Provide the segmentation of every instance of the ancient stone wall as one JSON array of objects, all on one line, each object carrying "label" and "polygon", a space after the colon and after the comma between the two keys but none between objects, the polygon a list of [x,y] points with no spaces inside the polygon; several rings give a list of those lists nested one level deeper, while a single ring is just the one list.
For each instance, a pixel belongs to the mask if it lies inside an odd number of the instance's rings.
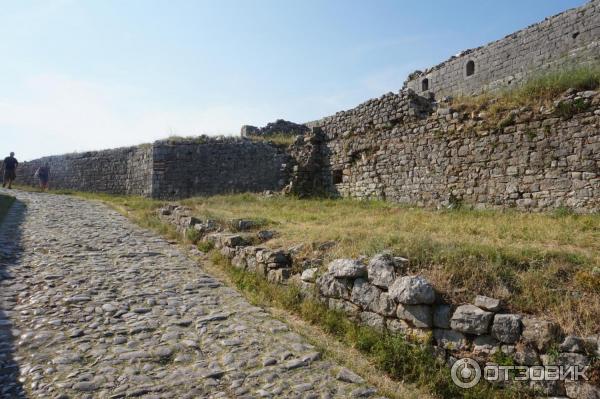
[{"label": "ancient stone wall", "polygon": [[421,94],[434,92],[437,99],[450,95],[470,94],[514,86],[522,82],[533,74],[537,74],[545,70],[561,68],[589,63],[597,63],[600,59],[600,1],[594,0],[581,7],[569,10],[481,47],[465,51],[436,66],[422,72],[418,71],[410,75],[404,86]]},{"label": "ancient stone wall", "polygon": [[[375,198],[432,207],[466,203],[481,207],[515,207],[525,210],[541,210],[567,206],[583,211],[596,211],[600,209],[600,93],[594,92],[568,93],[551,107],[520,108],[493,117],[484,111],[469,111],[442,104],[436,105],[409,92],[389,94],[333,116],[311,123],[313,134],[296,143],[291,149],[302,169],[296,167],[291,186],[302,187],[320,181],[321,190],[333,195],[358,198]],[[317,168],[306,167],[308,157],[321,166]],[[315,141],[312,137],[317,134],[323,137]],[[310,145],[310,151],[302,151]]]},{"label": "ancient stone wall", "polygon": [[287,183],[288,169],[288,157],[284,150],[270,144],[235,138],[214,138],[200,137],[195,139],[165,140],[140,146],[46,157],[21,164],[18,170],[17,184],[34,185],[39,184],[34,174],[38,167],[47,162],[50,167],[50,187],[57,188],[130,195],[141,195],[156,198],[183,198],[195,195],[210,195],[240,192],[255,192],[280,189]]},{"label": "ancient stone wall", "polygon": [[210,195],[240,192],[256,192],[281,189],[287,182],[287,168],[288,157],[284,150],[270,144],[231,137],[198,142],[193,140],[170,143],[166,140],[154,143],[154,169],[152,189],[152,196],[156,198],[183,198],[195,195]]},{"label": "ancient stone wall", "polygon": [[149,195],[152,171],[152,145],[143,145],[142,146],[121,148],[99,151],[95,151],[46,157],[19,164],[16,183],[37,186],[38,182],[34,175],[39,166],[48,163],[50,170],[50,187],[86,191],[102,192],[114,194],[141,195]]}]

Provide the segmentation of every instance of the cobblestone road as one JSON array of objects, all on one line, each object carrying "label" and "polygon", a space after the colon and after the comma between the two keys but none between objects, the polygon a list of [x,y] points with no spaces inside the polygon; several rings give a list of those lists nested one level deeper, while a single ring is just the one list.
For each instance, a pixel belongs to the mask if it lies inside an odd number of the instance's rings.
[{"label": "cobblestone road", "polygon": [[134,225],[122,216],[101,204],[66,196],[12,191],[18,199],[0,229],[0,398],[100,398],[142,397],[147,398],[207,398],[274,397],[299,398],[366,397],[374,393],[370,388],[355,383],[357,377],[326,360],[300,336],[259,308],[250,305],[235,291],[208,275],[176,247],[157,236]]}]

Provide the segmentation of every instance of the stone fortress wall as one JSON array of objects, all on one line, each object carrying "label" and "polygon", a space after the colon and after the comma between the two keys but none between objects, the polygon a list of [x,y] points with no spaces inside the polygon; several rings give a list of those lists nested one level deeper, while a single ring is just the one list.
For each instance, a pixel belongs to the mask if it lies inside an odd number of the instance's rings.
[{"label": "stone fortress wall", "polygon": [[231,137],[216,139],[207,139],[202,142],[192,140],[174,143],[163,141],[155,142],[153,150],[153,163],[152,198],[182,198],[198,195],[211,195],[244,192],[259,192],[269,190],[280,190],[287,182],[289,158],[283,149],[266,143]]},{"label": "stone fortress wall", "polygon": [[17,184],[38,185],[37,179],[33,176],[39,166],[48,163],[51,171],[50,182],[51,187],[58,188],[126,195],[139,195],[156,198],[169,199],[183,198],[195,195],[209,195],[251,191],[279,190],[287,183],[287,167],[288,157],[282,149],[268,144],[236,138],[214,138],[201,137],[187,140],[164,140],[138,146],[46,157],[23,163],[18,167]]},{"label": "stone fortress wall", "polygon": [[487,117],[484,112],[471,112],[453,108],[448,104],[435,104],[409,91],[402,91],[398,94],[389,94],[367,102],[353,109],[310,123],[314,131],[292,147],[292,154],[297,161],[292,180],[292,189],[299,193],[313,191],[362,199],[375,198],[433,207],[450,205],[454,202],[462,202],[481,207],[515,207],[525,210],[545,210],[564,206],[592,212],[600,209],[600,93],[589,91],[566,95],[553,106],[542,109],[521,108],[506,112],[499,120]]},{"label": "stone fortress wall", "polygon": [[151,192],[152,160],[152,145],[142,145],[140,146],[69,154],[45,157],[20,164],[17,171],[17,184],[38,185],[38,180],[34,176],[36,169],[47,163],[51,171],[51,177],[50,184],[52,188],[70,189],[81,191],[94,191],[115,194],[148,196]]},{"label": "stone fortress wall", "polygon": [[583,6],[566,11],[486,45],[465,51],[429,69],[411,74],[404,86],[422,95],[433,93],[439,100],[444,96],[469,95],[518,85],[531,76],[545,70],[568,67],[600,61],[600,1],[593,0]]}]

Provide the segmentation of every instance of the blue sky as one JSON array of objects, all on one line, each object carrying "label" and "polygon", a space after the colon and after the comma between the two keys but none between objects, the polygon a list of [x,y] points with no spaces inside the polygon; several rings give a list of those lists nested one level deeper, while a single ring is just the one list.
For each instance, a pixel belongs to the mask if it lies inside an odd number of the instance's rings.
[{"label": "blue sky", "polygon": [[0,152],[15,151],[20,159],[31,159],[45,155],[137,144],[172,135],[237,134],[242,124],[263,125],[278,118],[304,122],[331,114],[387,92],[399,90],[408,73],[433,65],[464,49],[484,44],[566,9],[584,4],[585,0],[422,1],[362,0],[198,0],[194,1],[166,0],[56,0],[32,1],[0,0]]}]

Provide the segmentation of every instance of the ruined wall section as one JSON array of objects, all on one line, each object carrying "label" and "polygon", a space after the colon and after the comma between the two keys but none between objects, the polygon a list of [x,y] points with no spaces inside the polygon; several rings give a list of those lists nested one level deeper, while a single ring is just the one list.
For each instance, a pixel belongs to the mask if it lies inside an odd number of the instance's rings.
[{"label": "ruined wall section", "polygon": [[127,195],[149,195],[151,191],[150,185],[153,165],[152,160],[152,145],[143,145],[135,147],[129,147],[45,157],[20,164],[17,173],[17,184],[38,185],[38,180],[34,176],[35,172],[39,166],[48,163],[50,170],[50,184],[52,188],[70,189],[80,191],[88,191]]},{"label": "ruined wall section", "polygon": [[280,190],[287,182],[288,156],[284,150],[267,143],[250,141],[246,139],[229,137],[200,141],[194,140],[174,142],[160,141],[154,143],[154,169],[152,187],[152,196],[156,198],[183,198],[198,195],[212,195],[245,192],[259,192],[269,190]]},{"label": "ruined wall section", "polygon": [[325,136],[319,150],[323,167],[314,181],[323,181],[323,189],[330,194],[363,199],[376,198],[402,203],[436,207],[466,203],[480,208],[501,207],[514,207],[525,210],[546,210],[565,206],[589,212],[600,210],[600,93],[590,92],[572,93],[557,101],[554,107],[538,109],[521,108],[493,118],[484,113],[456,110],[447,105],[441,105],[429,115],[424,103],[411,93],[391,94],[310,124]]},{"label": "ruined wall section", "polygon": [[475,94],[518,85],[533,75],[549,70],[585,64],[597,64],[600,60],[600,1],[594,0],[581,7],[569,10],[481,47],[467,51],[425,71],[413,73],[405,83],[405,87],[413,90],[420,94],[434,93],[437,99],[450,95]]}]

